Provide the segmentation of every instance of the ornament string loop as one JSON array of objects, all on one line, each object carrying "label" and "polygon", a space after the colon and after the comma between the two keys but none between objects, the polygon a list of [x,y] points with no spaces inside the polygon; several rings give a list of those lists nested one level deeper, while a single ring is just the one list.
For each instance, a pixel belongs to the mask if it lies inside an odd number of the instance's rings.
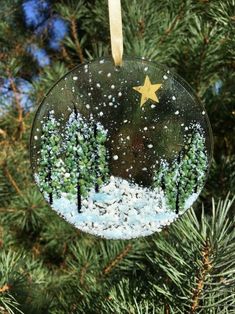
[{"label": "ornament string loop", "polygon": [[122,65],[123,45],[122,22],[121,11],[121,0],[108,0],[109,14],[110,31],[111,39],[111,45],[112,55],[115,65],[116,66],[120,66]]}]

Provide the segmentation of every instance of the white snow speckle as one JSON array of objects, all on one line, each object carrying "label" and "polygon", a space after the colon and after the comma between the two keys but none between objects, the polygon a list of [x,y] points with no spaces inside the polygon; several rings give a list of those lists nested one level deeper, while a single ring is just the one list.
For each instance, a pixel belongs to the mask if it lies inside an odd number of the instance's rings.
[{"label": "white snow speckle", "polygon": [[111,77],[111,73],[109,73],[108,72],[107,77]]},{"label": "white snow speckle", "polygon": [[99,114],[99,116],[103,116],[103,112],[101,111]]},{"label": "white snow speckle", "polygon": [[98,82],[96,85],[99,89],[101,86]]},{"label": "white snow speckle", "polygon": [[118,96],[121,97],[122,95],[121,91],[120,93],[119,91]]},{"label": "white snow speckle", "polygon": [[188,130],[188,127],[185,127],[185,130]]},{"label": "white snow speckle", "polygon": [[34,139],[37,140],[38,138],[38,136],[34,136]]},{"label": "white snow speckle", "polygon": [[116,155],[114,155],[113,158],[114,160],[118,160],[118,156]]},{"label": "white snow speckle", "polygon": [[79,77],[75,76],[73,78],[74,81],[78,80],[78,78]]},{"label": "white snow speckle", "polygon": [[122,121],[125,123],[126,123],[129,121],[127,120]]},{"label": "white snow speckle", "polygon": [[104,62],[103,58],[102,60],[99,61],[100,64],[103,64]]},{"label": "white snow speckle", "polygon": [[86,104],[86,108],[89,109],[90,109],[90,105],[88,104]]},{"label": "white snow speckle", "polygon": [[202,115],[205,115],[205,111],[202,111]]},{"label": "white snow speckle", "polygon": [[171,97],[173,98],[171,99],[176,100],[176,97],[174,96]]},{"label": "white snow speckle", "polygon": [[145,73],[148,69],[148,67],[145,67],[144,69]]},{"label": "white snow speckle", "polygon": [[111,102],[109,102],[109,106],[113,106],[113,103]]},{"label": "white snow speckle", "polygon": [[164,80],[167,80],[168,78],[165,74],[163,77]]},{"label": "white snow speckle", "polygon": [[157,105],[151,104],[151,108],[155,108],[156,106]]},{"label": "white snow speckle", "polygon": [[115,89],[115,85],[111,85],[111,89]]},{"label": "white snow speckle", "polygon": [[179,115],[179,111],[178,109],[175,113],[175,115]]},{"label": "white snow speckle", "polygon": [[150,144],[149,143],[148,148],[153,148],[153,146],[154,145]]},{"label": "white snow speckle", "polygon": [[148,128],[146,127],[144,127],[145,132]]}]

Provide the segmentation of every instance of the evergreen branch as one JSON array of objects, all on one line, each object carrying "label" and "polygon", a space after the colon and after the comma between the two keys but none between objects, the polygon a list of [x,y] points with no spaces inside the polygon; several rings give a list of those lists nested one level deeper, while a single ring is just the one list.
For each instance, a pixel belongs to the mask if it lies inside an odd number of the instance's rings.
[{"label": "evergreen branch", "polygon": [[14,188],[18,194],[22,196],[22,193],[16,182],[9,171],[7,166],[7,162],[5,161],[3,165],[3,170],[5,175],[9,181],[10,183]]},{"label": "evergreen branch", "polygon": [[211,251],[208,240],[202,250],[202,265],[200,270],[199,271],[198,280],[196,288],[194,291],[192,299],[192,303],[190,311],[191,314],[194,314],[198,308],[200,296],[204,287],[206,277],[212,267],[210,259],[210,253]]},{"label": "evergreen branch", "polygon": [[64,45],[61,45],[61,49],[62,57],[63,57],[65,61],[71,64],[72,62],[72,61]]},{"label": "evergreen branch", "polygon": [[206,36],[204,36],[203,44],[201,52],[199,58],[199,64],[198,69],[195,76],[196,78],[195,88],[198,95],[199,91],[200,83],[201,83],[202,67],[203,61],[205,60],[207,52],[209,42],[209,38]]},{"label": "evergreen branch", "polygon": [[180,8],[179,9],[178,13],[170,26],[166,29],[164,33],[160,39],[160,43],[163,43],[166,39],[167,36],[172,32],[176,25],[178,21],[182,19],[183,17],[183,13],[184,13],[183,9],[185,4],[184,0],[181,4]]},{"label": "evergreen branch", "polygon": [[84,58],[80,43],[77,35],[78,32],[77,29],[76,19],[75,18],[71,18],[71,22],[70,20],[71,25],[71,29],[74,41],[75,41],[76,50],[78,54],[81,64],[82,63],[84,62]]},{"label": "evergreen branch", "polygon": [[5,139],[7,135],[7,132],[0,128],[0,135],[4,137]]},{"label": "evergreen branch", "polygon": [[7,69],[7,72],[10,83],[10,85],[12,89],[14,95],[16,107],[18,114],[18,126],[16,135],[16,139],[21,139],[22,135],[22,134],[24,131],[23,111],[23,109],[20,103],[19,94],[18,96],[17,88],[11,74],[9,69]]},{"label": "evergreen branch", "polygon": [[170,314],[170,308],[168,304],[165,304],[164,309],[164,314]]},{"label": "evergreen branch", "polygon": [[10,285],[9,284],[5,284],[1,289],[0,287],[0,293],[3,293],[10,290]]},{"label": "evergreen branch", "polygon": [[105,266],[102,272],[104,276],[105,275],[109,274],[118,263],[127,255],[132,248],[132,246],[133,245],[129,244],[123,249],[123,251],[118,254],[106,267]]},{"label": "evergreen branch", "polygon": [[81,268],[80,275],[80,282],[83,287],[84,284],[84,280],[86,272],[88,268],[89,264],[87,261],[84,266]]}]

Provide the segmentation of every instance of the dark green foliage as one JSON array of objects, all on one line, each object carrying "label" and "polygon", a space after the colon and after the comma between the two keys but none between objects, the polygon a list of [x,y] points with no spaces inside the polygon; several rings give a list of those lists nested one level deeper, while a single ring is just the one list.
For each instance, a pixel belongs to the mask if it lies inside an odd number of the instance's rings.
[{"label": "dark green foliage", "polygon": [[77,208],[80,213],[81,207],[81,196],[85,196],[90,186],[91,179],[89,175],[89,171],[87,171],[90,167],[91,163],[89,159],[89,143],[86,138],[86,134],[88,130],[83,120],[80,116],[75,108],[72,114],[71,114],[65,130],[65,140],[64,144],[65,150],[65,165],[64,186],[63,188],[64,192],[73,194],[77,195]]},{"label": "dark green foliage", "polygon": [[40,149],[38,167],[36,170],[35,178],[39,185],[41,191],[46,197],[50,204],[53,204],[54,199],[61,196],[61,193],[67,193],[67,197],[71,198],[76,194],[78,212],[81,212],[82,197],[86,197],[93,187],[97,193],[101,184],[106,183],[108,171],[108,164],[105,144],[106,140],[106,132],[100,123],[88,122],[80,115],[75,106],[73,112],[71,113],[63,131],[59,130],[60,123],[55,119],[52,111],[48,113],[48,118],[42,123],[42,135],[36,139],[40,142]]},{"label": "dark green foliage", "polygon": [[153,187],[160,187],[164,192],[166,197],[167,203],[171,210],[177,213],[184,210],[188,197],[198,194],[201,190],[205,181],[208,167],[208,160],[205,145],[205,138],[196,127],[192,127],[189,135],[185,141],[185,146],[178,154],[177,158],[173,160],[171,165],[163,159],[160,164],[160,168],[155,172],[153,180]]},{"label": "dark green foliage", "polygon": [[[2,116],[0,108],[0,307],[0,313],[49,314],[87,313],[144,314],[195,314],[233,314],[235,305],[234,274],[235,257],[234,210],[232,199],[235,189],[234,126],[234,88],[235,74],[234,70],[235,50],[234,24],[235,8],[234,0],[205,1],[201,0],[149,1],[123,0],[124,55],[151,58],[172,68],[191,84],[205,106],[212,124],[215,145],[213,162],[210,174],[201,198],[205,206],[198,203],[196,215],[192,209],[178,221],[160,233],[151,236],[130,241],[107,241],[81,233],[55,214],[44,202],[33,181],[29,163],[28,143],[33,113],[20,112],[16,98],[10,111]],[[32,82],[35,88],[33,93],[34,109],[51,85],[68,70],[81,62],[81,53],[85,60],[110,54],[110,40],[106,1],[52,1],[53,9],[68,21],[71,31],[62,44],[62,49],[56,53],[48,49],[51,65],[40,69],[26,51],[26,44],[36,42],[43,47],[47,36],[35,37],[33,31],[25,28],[20,7],[22,0],[1,0],[0,21],[0,78],[21,77]],[[214,86],[219,79],[222,85],[218,94]],[[226,198],[227,192],[231,190],[231,196]],[[39,81],[33,81],[35,76],[40,77]]]},{"label": "dark green foliage", "polygon": [[42,192],[46,193],[49,203],[52,204],[53,202],[53,196],[56,195],[56,196],[60,194],[61,180],[60,174],[59,172],[61,165],[59,158],[60,152],[61,142],[61,138],[59,132],[59,122],[55,119],[52,111],[48,113],[48,116],[45,122],[43,120],[42,129],[42,134],[39,140],[41,141],[41,147],[40,151],[39,158],[38,179],[36,176],[36,181],[37,181]]},{"label": "dark green foliage", "polygon": [[108,169],[105,144],[106,140],[106,133],[101,125],[93,122],[88,122],[79,114],[75,108],[66,125],[64,143],[65,150],[64,155],[65,169],[63,191],[70,194],[77,194],[77,199],[78,209],[80,212],[81,206],[81,196],[86,197],[90,189],[95,188],[97,193],[99,186],[105,182],[107,177]]}]

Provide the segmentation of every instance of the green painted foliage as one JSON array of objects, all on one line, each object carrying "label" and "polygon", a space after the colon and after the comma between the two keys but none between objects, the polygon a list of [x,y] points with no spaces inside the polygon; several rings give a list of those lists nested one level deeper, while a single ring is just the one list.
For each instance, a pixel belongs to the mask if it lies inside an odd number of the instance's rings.
[{"label": "green painted foliage", "polygon": [[193,193],[198,194],[203,186],[208,165],[205,144],[205,138],[198,129],[194,127],[191,134],[186,137],[185,146],[179,153],[177,157],[171,164],[164,160],[162,160],[159,169],[155,172],[153,182],[154,180],[154,187],[161,187],[165,194],[167,203],[170,209],[177,212],[183,211],[187,205],[186,203],[188,199]]},{"label": "green painted foliage", "polygon": [[54,118],[53,111],[49,112],[48,116],[42,127],[41,145],[38,176],[39,184],[41,191],[48,194],[49,199],[52,204],[54,196],[59,197],[62,192],[67,193],[71,196],[78,194],[78,203],[81,196],[86,197],[89,191],[94,187],[97,191],[102,184],[107,181],[108,170],[107,155],[105,144],[107,133],[101,124],[87,123],[75,109],[71,114],[66,124],[64,133],[59,133],[59,129],[60,123]]},{"label": "green painted foliage", "polygon": [[59,196],[60,192],[61,180],[60,171],[61,173],[61,165],[62,161],[59,159],[61,138],[59,132],[59,122],[55,119],[53,111],[50,111],[45,122],[44,122],[42,126],[41,145],[39,161],[38,168],[38,177],[40,190],[47,193],[49,198],[49,201],[52,202],[52,195]]}]

